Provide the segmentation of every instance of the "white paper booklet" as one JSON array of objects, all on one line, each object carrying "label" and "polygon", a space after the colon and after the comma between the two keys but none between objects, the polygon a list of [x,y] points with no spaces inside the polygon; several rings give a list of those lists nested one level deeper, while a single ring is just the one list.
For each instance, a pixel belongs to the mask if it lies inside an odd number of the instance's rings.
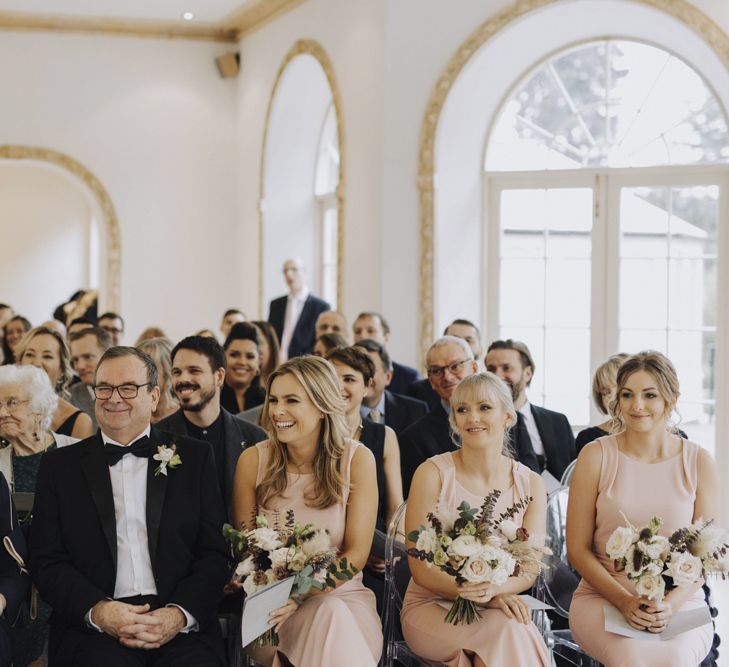
[{"label": "white paper booklet", "polygon": [[693,610],[680,611],[673,615],[665,630],[660,634],[637,630],[631,627],[617,608],[610,606],[604,606],[605,631],[632,638],[650,641],[662,641],[669,640],[683,633],[711,622],[711,615],[707,605]]},{"label": "white paper booklet", "polygon": [[294,581],[293,576],[270,585],[248,597],[244,601],[242,613],[241,626],[242,646],[244,647],[259,637],[272,627],[268,620],[269,614],[273,611],[285,605],[289,597]]}]

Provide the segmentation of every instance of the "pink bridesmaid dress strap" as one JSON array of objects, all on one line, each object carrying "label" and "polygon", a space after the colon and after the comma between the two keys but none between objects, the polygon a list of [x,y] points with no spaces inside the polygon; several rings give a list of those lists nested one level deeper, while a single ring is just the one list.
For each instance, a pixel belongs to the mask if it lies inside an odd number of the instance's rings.
[{"label": "pink bridesmaid dress strap", "polygon": [[451,452],[446,453],[434,456],[429,459],[438,469],[441,481],[441,489],[439,497],[439,503],[445,506],[455,505],[455,465]]},{"label": "pink bridesmaid dress strap", "polygon": [[514,482],[514,503],[521,499],[530,497],[530,469],[517,461],[513,461],[512,471]]},{"label": "pink bridesmaid dress strap", "polygon": [[697,462],[699,446],[692,442],[686,439],[682,439],[683,482],[688,492],[694,495],[696,490],[698,477]]},{"label": "pink bridesmaid dress strap", "polygon": [[616,437],[611,435],[601,437],[596,440],[600,443],[602,454],[602,459],[598,489],[598,493],[608,493],[612,487],[617,473],[619,453]]},{"label": "pink bridesmaid dress strap", "polygon": [[365,447],[357,441],[347,439],[345,445],[345,450],[343,454],[342,461],[343,463],[342,474],[344,482],[343,489],[343,504],[347,504],[351,486],[350,483],[351,465],[354,454],[358,447]]},{"label": "pink bridesmaid dress strap", "polygon": [[264,471],[270,456],[270,445],[268,441],[264,441],[256,444],[256,448],[258,452],[258,465],[256,482],[256,486],[260,485],[263,478]]}]

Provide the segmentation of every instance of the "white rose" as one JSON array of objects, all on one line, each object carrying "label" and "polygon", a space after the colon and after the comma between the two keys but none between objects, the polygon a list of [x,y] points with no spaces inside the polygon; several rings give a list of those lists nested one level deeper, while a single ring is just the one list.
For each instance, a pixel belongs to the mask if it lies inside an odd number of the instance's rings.
[{"label": "white rose", "polygon": [[438,547],[438,538],[434,528],[429,528],[422,531],[419,535],[416,542],[416,549],[428,553],[434,553]]},{"label": "white rose", "polygon": [[660,600],[663,598],[665,590],[665,583],[662,577],[648,574],[643,574],[635,583],[636,592],[640,595],[655,600]]},{"label": "white rose", "polygon": [[275,569],[279,567],[286,567],[289,559],[293,554],[291,549],[286,547],[282,547],[274,550],[269,555],[271,562],[271,567]]},{"label": "white rose", "polygon": [[254,571],[256,566],[255,561],[251,555],[244,560],[238,563],[235,574],[240,577],[246,577]]},{"label": "white rose", "polygon": [[269,552],[279,548],[282,544],[277,531],[271,528],[264,527],[255,529],[249,533],[254,539],[257,545],[262,549]]},{"label": "white rose", "polygon": [[463,558],[468,558],[478,554],[482,551],[483,546],[474,536],[466,535],[461,535],[453,540],[447,550],[447,554]]},{"label": "white rose", "polygon": [[687,552],[683,553],[671,552],[669,561],[667,564],[668,571],[676,586],[687,584],[693,584],[701,578],[703,569],[701,560]]},{"label": "white rose", "polygon": [[491,583],[496,586],[500,586],[504,584],[511,575],[513,573],[515,561],[512,559],[511,563],[507,562],[501,563],[492,571],[491,578]]},{"label": "white rose", "polygon": [[651,559],[665,559],[670,549],[668,538],[658,535],[651,538],[650,542],[639,541],[636,546]]},{"label": "white rose", "polygon": [[483,549],[482,556],[486,561],[492,564],[496,562],[496,567],[493,567],[488,580],[495,585],[502,585],[513,573],[516,565],[516,561],[509,553],[502,549],[487,546]]},{"label": "white rose", "polygon": [[508,520],[504,520],[499,524],[499,528],[501,532],[510,542],[515,540],[517,531],[519,527],[515,522]]},{"label": "white rose", "polygon": [[608,557],[612,559],[619,559],[625,557],[629,549],[635,540],[636,536],[634,530],[629,527],[618,527],[613,532],[606,545],[606,552]]},{"label": "white rose", "polygon": [[663,566],[657,562],[653,561],[644,567],[643,572],[644,575],[657,576],[661,575],[663,572]]}]

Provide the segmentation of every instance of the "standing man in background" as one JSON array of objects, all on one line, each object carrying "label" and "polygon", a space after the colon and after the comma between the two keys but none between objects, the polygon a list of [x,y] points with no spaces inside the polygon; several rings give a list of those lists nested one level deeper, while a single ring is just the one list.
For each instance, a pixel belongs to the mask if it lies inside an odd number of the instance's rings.
[{"label": "standing man in background", "polygon": [[271,300],[268,320],[274,328],[280,342],[281,362],[293,357],[312,352],[315,341],[315,327],[318,316],[322,313],[331,309],[327,302],[311,294],[306,282],[305,269],[301,259],[287,259],[283,266],[283,272],[290,294]]}]

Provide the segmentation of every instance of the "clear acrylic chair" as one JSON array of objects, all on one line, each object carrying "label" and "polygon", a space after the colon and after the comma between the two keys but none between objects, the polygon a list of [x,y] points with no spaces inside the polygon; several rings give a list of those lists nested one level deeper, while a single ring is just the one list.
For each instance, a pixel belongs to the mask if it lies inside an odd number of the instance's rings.
[{"label": "clear acrylic chair", "polygon": [[[574,641],[568,628],[562,629],[551,627],[555,625],[567,625],[571,600],[580,578],[567,560],[566,533],[566,521],[569,487],[562,487],[549,494],[547,505],[547,530],[548,542],[553,554],[545,556],[545,567],[536,584],[536,596],[554,608],[551,622],[546,613],[536,622],[547,645],[559,665],[576,665],[582,667],[599,667],[599,663],[592,658]],[[560,624],[560,618],[565,620]]]},{"label": "clear acrylic chair", "polygon": [[419,657],[410,650],[403,638],[400,626],[400,612],[402,608],[404,595],[411,576],[408,563],[406,545],[404,541],[405,537],[398,529],[403,520],[407,503],[405,502],[396,511],[389,525],[385,547],[385,582],[383,612],[383,627],[384,643],[382,657],[380,663],[381,667],[393,667],[396,660],[400,665],[411,667],[425,664]]}]

